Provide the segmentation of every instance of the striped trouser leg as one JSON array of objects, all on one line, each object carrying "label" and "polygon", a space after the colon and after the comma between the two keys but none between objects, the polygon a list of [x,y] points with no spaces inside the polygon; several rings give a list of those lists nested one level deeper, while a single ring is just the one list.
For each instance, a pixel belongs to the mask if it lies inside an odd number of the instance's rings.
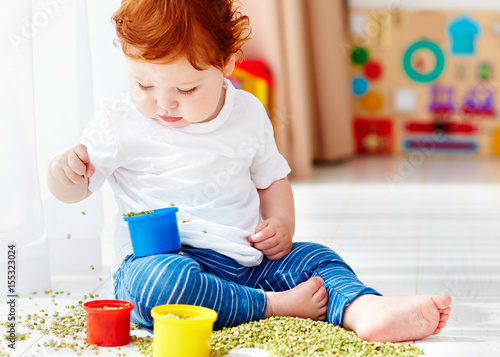
[{"label": "striped trouser leg", "polygon": [[352,269],[345,263],[339,255],[329,248],[319,244],[302,242],[304,243],[295,243],[292,250],[288,255],[277,261],[271,261],[265,258],[258,267],[254,267],[252,272],[248,275],[247,280],[241,282],[242,284],[261,288],[266,291],[284,291],[292,288],[314,276],[322,276],[329,296],[327,315],[327,321],[336,325],[342,325],[344,309],[357,297],[366,294],[373,294],[380,295],[377,291],[364,285],[356,276]]},{"label": "striped trouser leg", "polygon": [[322,276],[329,295],[327,321],[336,325],[341,325],[345,307],[358,296],[365,294],[379,294],[374,290],[367,287],[359,281],[352,269],[332,250],[322,245],[311,243],[295,243],[291,252],[280,260],[272,261],[265,258],[260,265],[253,267],[242,267],[230,258],[209,250],[199,249],[183,249],[180,254],[165,254],[142,258],[128,257],[115,275],[115,294],[117,298],[134,302],[135,307],[131,316],[131,320],[145,326],[152,326],[151,309],[157,305],[178,303],[204,306],[214,309],[219,314],[214,329],[235,325],[263,318],[267,304],[264,291],[286,291],[314,276]]},{"label": "striped trouser leg", "polygon": [[172,304],[188,304],[208,307],[217,311],[218,317],[213,329],[219,329],[226,326],[231,326],[263,318],[266,307],[266,298],[263,290],[247,287],[233,282],[246,268],[239,265],[232,259],[212,251],[199,249],[187,249],[177,253],[166,254],[137,258],[132,255],[125,260],[114,276],[115,292],[116,298],[133,302],[135,307],[131,314],[132,321],[144,326],[152,326],[151,309],[157,305]]}]

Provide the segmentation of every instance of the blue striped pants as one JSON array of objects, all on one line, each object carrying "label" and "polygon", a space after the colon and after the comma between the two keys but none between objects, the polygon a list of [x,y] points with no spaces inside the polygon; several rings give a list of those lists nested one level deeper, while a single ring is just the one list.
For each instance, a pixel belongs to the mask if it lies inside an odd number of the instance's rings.
[{"label": "blue striped pants", "polygon": [[144,326],[153,326],[153,320],[150,313],[154,306],[167,304],[187,304],[203,306],[213,309],[219,314],[214,326],[215,330],[264,318],[267,305],[265,291],[286,291],[315,276],[322,277],[329,296],[327,315],[327,321],[336,325],[341,325],[345,308],[352,300],[362,294],[380,294],[361,283],[352,270],[333,250],[315,243],[294,243],[292,251],[280,260],[271,261],[265,258],[260,265],[252,267],[242,266],[232,259],[211,250],[192,248],[183,249],[178,252],[137,258],[132,255],[125,259],[114,276],[114,288],[116,298],[133,302],[135,307],[131,315],[131,321]]}]

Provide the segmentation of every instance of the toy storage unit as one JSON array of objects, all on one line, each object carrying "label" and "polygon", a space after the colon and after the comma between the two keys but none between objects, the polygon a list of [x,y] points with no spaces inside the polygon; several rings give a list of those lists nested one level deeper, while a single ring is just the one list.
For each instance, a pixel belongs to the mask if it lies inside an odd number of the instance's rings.
[{"label": "toy storage unit", "polygon": [[374,8],[350,6],[348,14],[348,39],[349,47],[345,49],[347,59],[350,63],[350,89],[353,102],[353,113],[352,124],[357,153],[365,154],[390,154],[419,152],[428,155],[465,156],[480,157],[500,155],[499,89],[500,79],[499,67],[500,49],[500,5],[497,10],[431,9],[405,9],[395,1],[393,6]]}]

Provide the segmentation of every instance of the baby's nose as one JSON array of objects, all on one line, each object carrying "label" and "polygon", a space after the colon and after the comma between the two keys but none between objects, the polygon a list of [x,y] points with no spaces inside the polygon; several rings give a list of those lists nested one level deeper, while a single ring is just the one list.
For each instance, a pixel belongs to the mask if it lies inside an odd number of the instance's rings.
[{"label": "baby's nose", "polygon": [[164,95],[157,98],[157,105],[161,108],[166,110],[176,108],[178,105],[178,101],[170,96],[166,96]]}]

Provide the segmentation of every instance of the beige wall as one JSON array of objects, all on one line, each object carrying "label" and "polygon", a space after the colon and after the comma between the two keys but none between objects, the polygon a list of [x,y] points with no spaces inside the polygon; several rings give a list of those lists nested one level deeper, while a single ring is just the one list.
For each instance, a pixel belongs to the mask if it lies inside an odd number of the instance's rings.
[{"label": "beige wall", "polygon": [[271,119],[275,127],[278,146],[291,165],[295,177],[302,178],[311,177],[314,160],[333,161],[352,156],[353,148],[351,129],[350,97],[348,87],[348,64],[343,52],[344,36],[344,9],[340,0],[317,0],[313,1],[299,0],[242,0],[242,12],[249,16],[252,29],[252,38],[244,48],[246,58],[263,58],[271,70],[275,83],[273,90]]}]

